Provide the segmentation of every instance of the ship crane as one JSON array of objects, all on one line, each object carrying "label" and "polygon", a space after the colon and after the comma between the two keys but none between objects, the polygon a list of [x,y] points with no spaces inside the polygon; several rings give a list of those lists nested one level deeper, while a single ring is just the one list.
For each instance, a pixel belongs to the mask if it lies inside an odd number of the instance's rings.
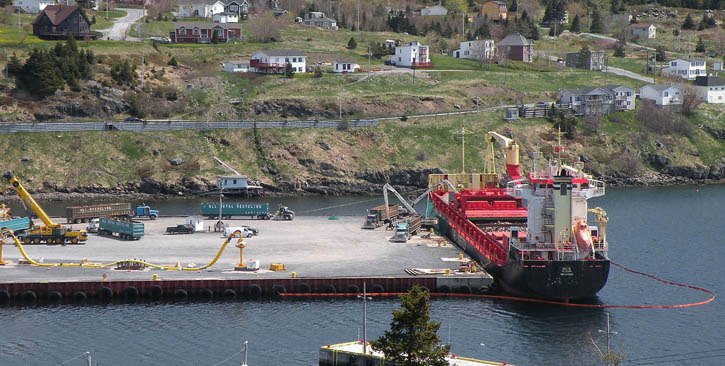
[{"label": "ship crane", "polygon": [[600,240],[605,246],[607,242],[606,239],[606,227],[609,219],[605,210],[599,207],[594,207],[596,208],[591,208],[586,211],[596,214],[596,220],[599,224],[600,234]]},{"label": "ship crane", "polygon": [[493,142],[494,139],[503,144],[506,152],[506,156],[505,160],[506,164],[506,172],[513,180],[517,180],[521,178],[521,175],[519,159],[519,145],[512,139],[502,135],[494,131],[489,131],[488,133],[489,141]]},{"label": "ship crane", "polygon": [[420,195],[409,203],[393,186],[387,183],[383,187],[383,191],[386,210],[386,213],[389,217],[389,202],[388,191],[392,192],[395,195],[410,214],[418,214],[414,208],[415,205],[428,195],[432,191],[443,185],[447,186],[450,191],[456,193],[458,192],[454,186],[449,180],[443,180],[433,185]]}]

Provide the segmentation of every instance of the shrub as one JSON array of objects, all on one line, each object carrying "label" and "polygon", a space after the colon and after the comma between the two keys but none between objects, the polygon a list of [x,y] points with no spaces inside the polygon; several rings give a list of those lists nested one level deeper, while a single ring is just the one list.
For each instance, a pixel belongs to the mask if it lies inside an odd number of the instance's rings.
[{"label": "shrub", "polygon": [[357,47],[357,43],[354,38],[355,37],[351,37],[348,42],[347,44],[347,48],[350,49],[356,49]]},{"label": "shrub", "polygon": [[169,60],[167,64],[174,67],[178,66],[177,60],[172,56],[170,60]]}]

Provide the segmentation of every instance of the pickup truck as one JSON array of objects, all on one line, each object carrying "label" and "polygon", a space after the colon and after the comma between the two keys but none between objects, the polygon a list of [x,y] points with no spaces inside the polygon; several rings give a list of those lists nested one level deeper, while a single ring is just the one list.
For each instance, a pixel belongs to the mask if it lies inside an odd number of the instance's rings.
[{"label": "pickup truck", "polygon": [[186,224],[180,224],[175,226],[169,227],[166,228],[166,233],[169,234],[190,234],[194,232],[194,228],[192,225]]}]

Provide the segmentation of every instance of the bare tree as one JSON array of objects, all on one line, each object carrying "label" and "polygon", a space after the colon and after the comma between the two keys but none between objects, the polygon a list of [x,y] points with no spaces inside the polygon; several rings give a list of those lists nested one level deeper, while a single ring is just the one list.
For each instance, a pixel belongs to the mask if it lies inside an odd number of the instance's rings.
[{"label": "bare tree", "polygon": [[682,107],[681,111],[683,115],[689,116],[693,114],[694,112],[704,101],[698,98],[693,88],[691,87],[687,87],[683,89],[682,102]]},{"label": "bare tree", "polygon": [[279,28],[283,25],[281,20],[277,19],[274,15],[269,12],[265,12],[251,19],[249,23],[249,31],[252,38],[259,42],[271,42],[278,41],[280,38]]}]

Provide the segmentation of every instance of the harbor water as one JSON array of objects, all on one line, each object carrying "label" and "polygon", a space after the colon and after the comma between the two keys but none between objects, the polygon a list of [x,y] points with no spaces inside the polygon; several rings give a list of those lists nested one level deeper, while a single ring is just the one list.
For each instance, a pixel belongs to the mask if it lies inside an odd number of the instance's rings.
[{"label": "harbor water", "polygon": [[[7,306],[0,309],[0,365],[86,365],[85,352],[90,352],[97,365],[239,365],[243,358],[242,343],[249,341],[248,365],[316,365],[319,346],[354,340],[362,336],[362,301],[353,299],[298,300],[120,304],[75,306]],[[725,365],[725,335],[722,317],[725,307],[720,299],[703,306],[672,309],[585,309],[488,299],[435,299],[432,303],[432,319],[441,322],[440,339],[451,343],[453,352],[460,355],[521,365],[601,365],[594,343],[604,350],[606,346],[607,312],[611,318],[610,347],[625,356],[625,365]],[[601,206],[611,217],[607,229],[611,259],[616,263],[666,279],[707,288],[720,296],[725,292],[725,230],[721,208],[725,198],[725,186],[608,189],[607,196],[590,201],[590,207]],[[596,299],[597,303],[617,305],[662,305],[696,302],[706,299],[708,295],[686,288],[667,285],[612,267],[608,283]],[[363,217],[367,208],[383,203],[380,197],[304,197],[274,199],[272,204],[283,203],[301,215],[355,215]],[[397,299],[374,299],[367,303],[368,339],[377,338],[388,328],[392,311],[399,306]],[[195,214],[201,201],[214,201],[211,197],[205,200],[180,199],[151,202],[163,214]],[[41,202],[52,215],[62,215],[66,202]]]}]

